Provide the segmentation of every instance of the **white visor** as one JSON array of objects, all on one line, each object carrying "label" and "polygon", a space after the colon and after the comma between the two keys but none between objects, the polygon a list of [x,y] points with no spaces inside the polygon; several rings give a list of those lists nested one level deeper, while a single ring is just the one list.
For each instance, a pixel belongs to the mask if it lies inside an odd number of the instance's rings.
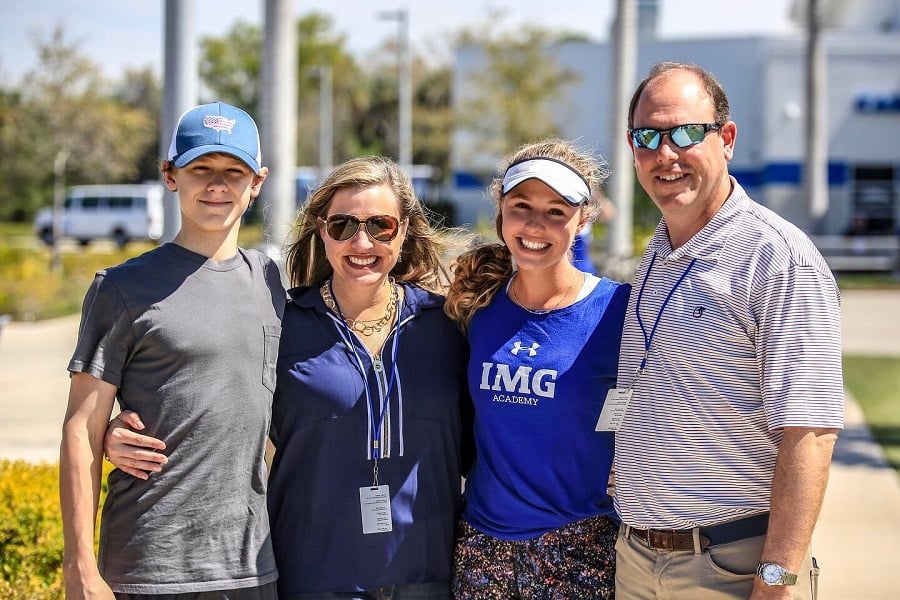
[{"label": "white visor", "polygon": [[532,158],[515,163],[508,168],[504,174],[501,194],[505,195],[517,185],[529,179],[538,179],[558,193],[568,204],[578,207],[591,197],[589,186],[583,177],[571,167],[564,163],[551,158]]}]

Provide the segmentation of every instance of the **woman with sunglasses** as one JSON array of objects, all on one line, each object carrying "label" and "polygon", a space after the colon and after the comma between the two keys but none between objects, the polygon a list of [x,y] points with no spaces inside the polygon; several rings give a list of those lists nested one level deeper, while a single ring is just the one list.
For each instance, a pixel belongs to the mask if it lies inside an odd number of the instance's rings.
[{"label": "woman with sunglasses", "polygon": [[446,312],[467,331],[471,355],[468,368],[469,387],[475,406],[476,461],[466,482],[466,502],[458,532],[452,585],[455,599],[535,598],[596,599],[614,597],[614,546],[618,528],[607,486],[613,458],[613,403],[604,400],[615,391],[620,340],[630,286],[579,271],[573,263],[570,249],[580,228],[599,212],[599,187],[607,174],[592,156],[561,140],[548,140],[524,146],[514,153],[502,175],[493,181],[489,191],[497,203],[496,231],[502,243],[480,247],[459,256],[454,267],[455,277],[447,296]]},{"label": "woman with sunglasses", "polygon": [[285,315],[274,405],[272,436],[277,448],[270,482],[269,501],[281,599],[380,598],[430,600],[450,598],[449,583],[455,521],[460,507],[463,432],[471,426],[470,401],[465,383],[467,348],[464,337],[442,311],[444,298],[436,293],[445,288],[449,277],[441,256],[445,246],[433,231],[407,177],[394,161],[379,157],[355,158],[337,167],[313,193],[297,219],[297,237],[287,254],[287,271],[294,286]]},{"label": "woman with sunglasses", "polygon": [[[441,255],[447,248],[430,226],[409,179],[394,161],[377,156],[352,159],[335,168],[312,194],[296,219],[296,241],[288,248],[286,269],[293,286],[282,324],[271,432],[276,451],[269,480],[268,503],[281,600],[377,599],[444,600],[451,598],[449,585],[455,526],[461,503],[461,479],[471,458],[471,404],[466,385],[467,344],[463,335],[442,310],[448,274]],[[130,455],[107,435],[107,451],[117,465]]]}]

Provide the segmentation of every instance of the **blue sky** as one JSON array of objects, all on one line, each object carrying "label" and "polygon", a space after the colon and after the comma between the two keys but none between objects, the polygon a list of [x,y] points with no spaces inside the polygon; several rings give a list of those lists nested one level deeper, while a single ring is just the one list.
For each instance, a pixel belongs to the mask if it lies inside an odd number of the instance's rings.
[{"label": "blue sky", "polygon": [[[36,35],[46,39],[55,25],[62,24],[70,40],[77,41],[83,53],[102,66],[105,73],[114,78],[125,67],[152,66],[159,74],[162,57],[161,37],[165,0],[0,0],[0,84],[15,81],[37,62],[33,40]],[[451,31],[483,22],[492,8],[506,11],[504,22],[508,28],[527,20],[550,28],[577,31],[599,40],[607,37],[615,4],[614,0],[456,0],[448,3],[431,0],[329,0],[325,2],[293,0],[295,14],[300,15],[315,9],[333,16],[336,30],[346,35],[349,49],[359,56],[396,34],[396,23],[377,19],[377,12],[405,7],[410,11],[410,38],[416,51],[428,51],[429,47],[446,48],[441,43]],[[658,29],[661,37],[720,36],[791,32],[797,27],[788,19],[793,0],[659,0]],[[259,23],[262,19],[265,0],[194,0],[198,36],[223,34],[238,19]]]}]

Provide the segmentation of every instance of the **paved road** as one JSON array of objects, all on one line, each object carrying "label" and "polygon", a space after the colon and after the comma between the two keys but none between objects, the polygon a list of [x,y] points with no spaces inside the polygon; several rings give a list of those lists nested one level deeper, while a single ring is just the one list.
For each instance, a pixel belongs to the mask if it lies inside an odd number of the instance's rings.
[{"label": "paved road", "polygon": [[68,376],[66,368],[77,338],[78,316],[31,323],[9,323],[0,330],[0,418],[0,458],[21,459],[33,461],[57,461],[62,423],[65,410],[68,390]]},{"label": "paved road", "polygon": [[[822,569],[819,597],[828,600],[886,600],[900,597],[900,478],[886,464],[880,447],[873,442],[855,400],[848,397],[846,427],[839,439],[822,513],[814,538],[814,551]],[[76,316],[36,323],[9,323],[0,334],[0,458],[56,462],[62,422],[69,382],[65,368],[76,339],[78,320]],[[844,353],[900,356],[900,290],[894,291],[848,291],[843,294]]]}]

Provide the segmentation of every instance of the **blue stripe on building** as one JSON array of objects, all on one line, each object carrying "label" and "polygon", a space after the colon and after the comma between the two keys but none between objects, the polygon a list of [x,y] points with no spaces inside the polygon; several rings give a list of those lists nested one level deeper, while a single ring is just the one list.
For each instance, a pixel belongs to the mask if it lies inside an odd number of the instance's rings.
[{"label": "blue stripe on building", "polygon": [[[767,164],[760,168],[731,168],[730,172],[744,188],[756,188],[768,185],[802,185],[803,164],[793,162],[774,162]],[[844,186],[850,181],[850,166],[843,162],[829,162],[827,169],[828,185],[833,186]],[[490,183],[473,173],[465,171],[455,171],[454,176],[454,185],[456,189],[469,189],[476,188],[483,189]]]},{"label": "blue stripe on building", "polygon": [[456,171],[453,173],[454,181],[454,186],[456,189],[477,188],[483,189],[488,185],[489,181],[484,181],[475,174],[467,171]]},{"label": "blue stripe on building", "polygon": [[[766,164],[760,169],[745,168],[747,169],[731,168],[730,173],[745,187],[760,187],[768,185],[802,185],[803,164],[788,162],[779,163]],[[850,181],[850,166],[843,162],[829,162],[827,169],[828,185],[833,186],[844,186]]]}]

